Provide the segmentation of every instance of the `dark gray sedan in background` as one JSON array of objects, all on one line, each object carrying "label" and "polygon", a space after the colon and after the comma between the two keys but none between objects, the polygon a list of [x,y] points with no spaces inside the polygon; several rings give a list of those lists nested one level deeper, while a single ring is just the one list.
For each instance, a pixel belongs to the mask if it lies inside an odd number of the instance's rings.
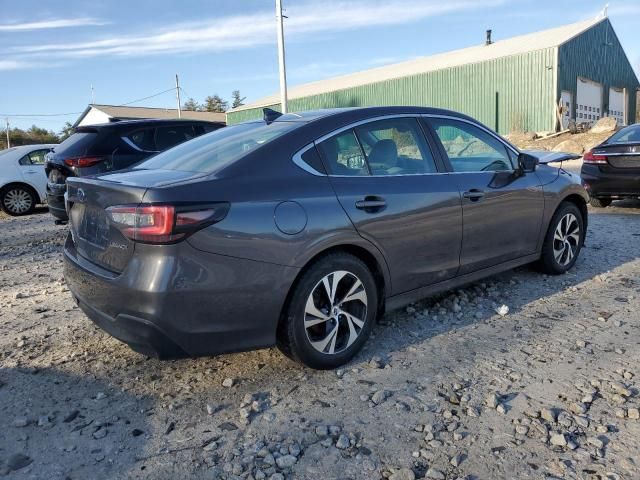
[{"label": "dark gray sedan in background", "polygon": [[277,112],[265,111],[265,120],[239,124],[208,134],[161,153],[127,171],[68,180],[67,206],[71,229],[64,248],[66,281],[79,306],[96,324],[137,351],[161,357],[198,356],[278,345],[285,354],[313,368],[334,368],[348,361],[361,348],[382,312],[519,265],[536,262],[548,273],[559,274],[573,267],[584,241],[587,224],[587,196],[577,177],[559,168],[539,164],[537,155],[523,153],[474,119],[451,111],[413,107],[376,107],[308,112],[278,116]]}]

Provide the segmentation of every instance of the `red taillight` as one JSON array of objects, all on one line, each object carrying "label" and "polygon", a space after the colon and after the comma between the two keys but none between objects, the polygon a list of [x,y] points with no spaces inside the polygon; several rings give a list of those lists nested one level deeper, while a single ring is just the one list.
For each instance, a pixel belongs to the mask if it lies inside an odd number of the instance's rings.
[{"label": "red taillight", "polygon": [[64,159],[64,163],[68,166],[73,167],[80,167],[80,168],[93,166],[103,161],[104,161],[105,157],[93,156],[79,156],[77,157],[71,157]]},{"label": "red taillight", "polygon": [[603,155],[597,155],[592,152],[594,151],[590,151],[586,153],[585,153],[583,157],[583,162],[589,164],[607,164],[607,157]]},{"label": "red taillight", "polygon": [[178,207],[167,205],[117,206],[106,208],[113,225],[121,231],[124,235],[132,240],[147,243],[171,243],[184,238],[187,234],[192,233],[206,226],[221,220],[225,217],[230,205],[226,203],[220,203],[206,206]]}]

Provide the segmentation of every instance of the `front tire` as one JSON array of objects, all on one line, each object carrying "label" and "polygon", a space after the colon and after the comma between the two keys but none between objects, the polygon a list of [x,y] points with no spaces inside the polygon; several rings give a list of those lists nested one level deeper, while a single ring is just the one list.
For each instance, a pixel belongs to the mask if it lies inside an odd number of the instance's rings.
[{"label": "front tire", "polygon": [[610,198],[591,198],[590,201],[590,205],[596,208],[605,208],[612,204],[612,199]]},{"label": "front tire", "polygon": [[303,274],[295,286],[278,333],[278,346],[285,355],[313,369],[333,369],[345,364],[361,349],[372,329],[378,312],[378,293],[374,277],[366,264],[356,257],[345,253],[336,253],[325,256],[310,266]]},{"label": "front tire", "polygon": [[35,192],[30,187],[22,185],[9,185],[0,192],[0,205],[3,211],[9,215],[14,216],[19,216],[31,214],[34,210],[37,202],[37,198]]},{"label": "front tire", "polygon": [[573,267],[581,250],[584,240],[584,219],[581,211],[575,204],[568,202],[563,202],[553,216],[544,240],[540,262],[541,269],[546,273],[556,275],[563,274]]}]

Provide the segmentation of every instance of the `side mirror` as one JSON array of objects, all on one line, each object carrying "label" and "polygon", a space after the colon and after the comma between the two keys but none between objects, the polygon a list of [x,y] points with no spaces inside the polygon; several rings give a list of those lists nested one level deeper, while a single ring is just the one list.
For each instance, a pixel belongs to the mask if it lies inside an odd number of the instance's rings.
[{"label": "side mirror", "polygon": [[520,168],[524,173],[531,172],[535,171],[536,167],[539,163],[539,159],[532,155],[525,153],[520,153],[518,157],[518,161]]}]

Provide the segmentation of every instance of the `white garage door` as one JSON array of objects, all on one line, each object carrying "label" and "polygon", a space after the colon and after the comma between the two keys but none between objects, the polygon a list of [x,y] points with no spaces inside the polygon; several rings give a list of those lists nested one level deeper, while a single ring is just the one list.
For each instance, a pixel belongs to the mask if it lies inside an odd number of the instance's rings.
[{"label": "white garage door", "polygon": [[593,124],[603,115],[602,106],[603,93],[601,84],[579,77],[577,81],[576,108],[576,123],[582,123]]},{"label": "white garage door", "polygon": [[609,108],[608,115],[616,118],[619,124],[626,124],[625,113],[625,94],[624,89],[612,87],[609,92]]}]

